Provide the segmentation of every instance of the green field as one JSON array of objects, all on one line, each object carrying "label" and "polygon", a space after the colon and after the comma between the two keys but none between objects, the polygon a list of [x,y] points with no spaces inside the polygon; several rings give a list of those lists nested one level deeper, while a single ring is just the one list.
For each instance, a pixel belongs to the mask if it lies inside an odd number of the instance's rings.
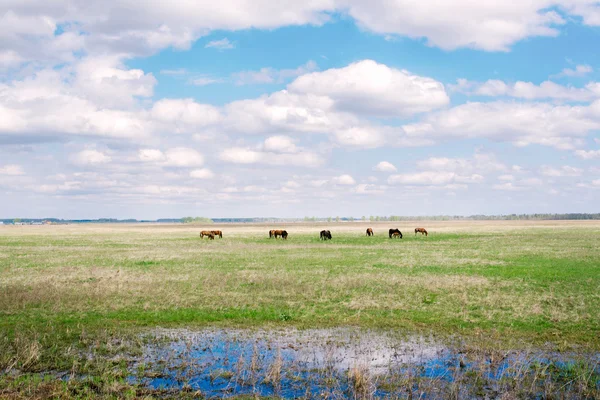
[{"label": "green field", "polygon": [[[301,328],[354,326],[463,337],[489,347],[542,345],[596,351],[600,348],[600,222],[562,222],[528,223],[511,222],[403,223],[382,224],[346,223],[323,225],[293,224],[278,226],[256,225],[101,225],[21,227],[0,227],[0,371],[10,367],[23,372],[98,368],[81,360],[81,352],[92,347],[109,353],[119,352],[118,339],[153,327],[274,327],[291,326]],[[199,239],[200,229],[223,229],[224,239]],[[268,239],[268,229],[288,229],[288,241]],[[404,240],[389,240],[386,229],[397,226],[404,232]],[[333,241],[321,242],[317,236],[320,229],[332,229]],[[428,227],[430,237],[416,236],[411,231],[417,226]],[[365,237],[364,232],[369,225],[375,229],[375,237]]]}]

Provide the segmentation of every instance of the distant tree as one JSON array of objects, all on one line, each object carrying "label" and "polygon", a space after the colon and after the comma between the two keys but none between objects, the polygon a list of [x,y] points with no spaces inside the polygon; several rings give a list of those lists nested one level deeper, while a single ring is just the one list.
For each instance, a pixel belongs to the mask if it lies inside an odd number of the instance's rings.
[{"label": "distant tree", "polygon": [[181,219],[181,222],[186,223],[209,223],[209,224],[213,223],[213,220],[209,218],[205,217],[185,217]]},{"label": "distant tree", "polygon": [[380,221],[380,217],[378,216],[376,216],[375,219],[375,221],[379,222]]},{"label": "distant tree", "polygon": [[366,221],[366,216],[362,216],[361,218],[363,222]]},{"label": "distant tree", "polygon": [[371,222],[375,220],[376,219],[372,216],[370,216],[369,219]]},{"label": "distant tree", "polygon": [[332,221],[332,217],[330,216],[328,217],[327,218],[327,222],[331,222]]},{"label": "distant tree", "polygon": [[14,218],[13,222],[16,223],[18,223],[22,221],[21,218]]},{"label": "distant tree", "polygon": [[336,216],[335,221],[338,222],[340,221],[340,217],[338,216]]},{"label": "distant tree", "polygon": [[355,219],[351,216],[347,219],[351,222],[355,221],[353,220]]}]

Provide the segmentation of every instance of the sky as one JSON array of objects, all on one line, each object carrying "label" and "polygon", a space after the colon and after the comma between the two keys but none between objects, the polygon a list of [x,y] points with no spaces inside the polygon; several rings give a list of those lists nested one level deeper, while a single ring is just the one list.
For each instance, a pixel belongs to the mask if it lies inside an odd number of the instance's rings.
[{"label": "sky", "polygon": [[267,0],[175,1],[0,0],[0,218],[127,218],[150,219],[189,216],[224,217],[272,217],[402,215],[406,216],[535,213],[599,212],[600,186],[600,3],[595,0],[456,1],[410,0]]}]

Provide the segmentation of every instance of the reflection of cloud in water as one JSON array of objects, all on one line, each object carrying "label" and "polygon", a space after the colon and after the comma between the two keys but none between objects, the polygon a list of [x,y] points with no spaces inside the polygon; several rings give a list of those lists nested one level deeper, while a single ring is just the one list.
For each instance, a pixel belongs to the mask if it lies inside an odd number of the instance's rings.
[{"label": "reflection of cloud in water", "polygon": [[[290,398],[304,397],[307,392],[330,398],[346,398],[353,395],[350,370],[367,371],[370,387],[375,391],[374,397],[405,397],[410,394],[437,393],[442,398],[452,390],[452,382],[457,379],[462,382],[473,379],[485,380],[490,394],[501,392],[503,388],[502,377],[514,376],[518,379],[528,379],[524,371],[535,371],[535,366],[541,366],[546,378],[536,378],[528,384],[534,394],[546,384],[548,364],[559,370],[570,360],[565,354],[513,352],[498,359],[483,351],[470,356],[433,340],[419,336],[405,337],[394,333],[347,328],[295,330],[256,330],[208,329],[197,331],[174,329],[153,331],[143,354],[133,364],[129,381],[150,387],[180,390],[185,387],[200,391],[208,397],[230,395],[254,395]],[[600,362],[600,357],[596,353],[580,359],[594,363]],[[385,389],[377,388],[374,382],[384,383]],[[466,388],[478,386],[464,382]]]},{"label": "reflection of cloud in water", "polygon": [[[297,332],[284,338],[283,343],[288,342],[298,348],[297,360],[318,367],[330,366],[340,370],[346,370],[357,366],[366,367],[372,373],[385,373],[394,365],[423,363],[441,356],[446,348],[420,337],[414,337],[402,339],[392,337],[387,334],[369,331],[361,331],[357,332],[344,329],[335,330],[313,330],[305,332]],[[307,336],[307,342],[303,342],[303,336]]]}]

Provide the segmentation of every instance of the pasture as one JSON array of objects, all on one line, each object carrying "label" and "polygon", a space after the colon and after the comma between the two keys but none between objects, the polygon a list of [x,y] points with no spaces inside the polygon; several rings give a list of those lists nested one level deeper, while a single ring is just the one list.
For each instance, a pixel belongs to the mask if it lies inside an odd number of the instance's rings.
[{"label": "pasture", "polygon": [[[71,371],[75,374],[100,374],[103,367],[83,355],[91,353],[115,356],[136,349],[138,334],[157,327],[196,329],[205,327],[278,329],[340,328],[385,330],[407,334],[433,335],[441,340],[461,340],[482,349],[507,349],[539,347],[560,351],[575,350],[597,354],[600,344],[600,221],[491,222],[418,222],[239,225],[139,225],[0,226],[0,390],[15,396],[31,387],[31,374],[46,371]],[[203,230],[223,230],[223,238],[200,239],[199,232]],[[288,240],[268,238],[270,229],[287,229]],[[400,228],[403,239],[388,239],[388,228]],[[425,226],[430,236],[414,235],[414,227]],[[332,240],[319,240],[320,230],[331,230]],[[18,379],[1,373],[8,370],[18,371]],[[373,227],[374,237],[365,236],[366,228]]]}]

